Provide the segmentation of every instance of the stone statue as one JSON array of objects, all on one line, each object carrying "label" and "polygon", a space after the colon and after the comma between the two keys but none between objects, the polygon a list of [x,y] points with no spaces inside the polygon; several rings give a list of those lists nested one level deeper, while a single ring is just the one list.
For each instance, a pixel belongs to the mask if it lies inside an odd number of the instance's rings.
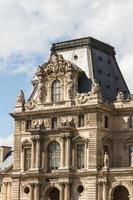
[{"label": "stone statue", "polygon": [[117,101],[119,101],[124,100],[124,96],[123,92],[120,91],[120,93],[119,91],[116,97]]},{"label": "stone statue", "polygon": [[68,76],[67,89],[67,95],[69,99],[72,99],[73,97],[74,90],[74,86],[73,82],[72,75],[70,75]]},{"label": "stone statue", "polygon": [[20,92],[18,96],[17,97],[17,104],[21,104],[24,105],[25,103],[25,99],[23,90],[20,90]]},{"label": "stone statue", "polygon": [[43,102],[44,94],[44,84],[43,83],[39,83],[38,86],[38,99],[39,103],[42,103]]},{"label": "stone statue", "polygon": [[100,87],[97,81],[95,80],[93,80],[91,88],[91,94],[99,94],[100,92]]},{"label": "stone statue", "polygon": [[131,161],[131,167],[133,167],[133,152],[131,152],[131,158],[130,163]]},{"label": "stone statue", "polygon": [[107,153],[108,152],[105,152],[104,157],[104,168],[109,168],[109,157]]}]

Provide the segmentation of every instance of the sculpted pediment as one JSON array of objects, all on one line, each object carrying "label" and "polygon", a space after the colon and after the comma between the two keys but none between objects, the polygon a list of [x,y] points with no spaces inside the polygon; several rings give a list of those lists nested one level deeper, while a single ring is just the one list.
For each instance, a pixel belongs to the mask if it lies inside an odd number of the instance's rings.
[{"label": "sculpted pediment", "polygon": [[75,71],[81,71],[80,67],[79,69],[76,65],[74,65],[69,61],[64,59],[62,55],[58,54],[52,54],[49,59],[47,63],[43,64],[43,65],[38,67],[38,71],[37,71],[36,75],[40,75],[38,74],[41,73],[45,76],[45,75],[49,76],[47,75],[63,75],[70,71],[74,70]]}]

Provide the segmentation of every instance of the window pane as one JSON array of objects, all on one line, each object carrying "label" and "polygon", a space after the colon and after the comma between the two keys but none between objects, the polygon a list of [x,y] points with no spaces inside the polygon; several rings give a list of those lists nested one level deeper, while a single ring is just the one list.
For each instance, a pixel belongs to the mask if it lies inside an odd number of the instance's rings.
[{"label": "window pane", "polygon": [[60,81],[59,80],[55,80],[52,85],[51,93],[52,92],[51,94],[52,98],[53,103],[54,102],[59,102],[60,101],[61,91]]},{"label": "window pane", "polygon": [[78,118],[78,125],[79,127],[83,127],[84,125],[84,115],[79,115]]},{"label": "window pane", "polygon": [[58,169],[60,165],[60,146],[58,142],[55,141],[51,143],[49,147],[49,169],[52,170]]},{"label": "window pane", "polygon": [[85,145],[83,144],[79,144],[81,145],[77,145],[77,165],[78,169],[81,169],[85,167]]},{"label": "window pane", "polygon": [[26,171],[31,168],[31,148],[25,148],[24,152],[25,150],[25,161],[24,159],[25,163],[25,171]]}]

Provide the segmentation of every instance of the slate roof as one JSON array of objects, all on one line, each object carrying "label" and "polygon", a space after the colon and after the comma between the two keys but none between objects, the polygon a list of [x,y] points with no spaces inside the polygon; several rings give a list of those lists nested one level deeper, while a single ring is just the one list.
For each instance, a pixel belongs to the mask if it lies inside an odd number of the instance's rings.
[{"label": "slate roof", "polygon": [[9,168],[13,165],[13,154],[11,151],[11,153],[0,165],[0,172],[3,172]]},{"label": "slate roof", "polygon": [[110,102],[116,100],[116,97],[119,91],[123,92],[126,99],[130,92],[124,79],[117,63],[115,56],[115,52],[114,47],[91,37],[85,37],[87,38],[82,38],[53,44],[51,50],[53,52],[64,51],[71,49],[84,47],[84,46],[91,50],[92,64],[92,73],[93,73],[92,77],[85,77],[85,74],[80,77],[79,80],[79,92],[86,92],[90,91],[92,80],[93,78],[97,80],[98,81],[101,88],[102,95],[104,100]]}]

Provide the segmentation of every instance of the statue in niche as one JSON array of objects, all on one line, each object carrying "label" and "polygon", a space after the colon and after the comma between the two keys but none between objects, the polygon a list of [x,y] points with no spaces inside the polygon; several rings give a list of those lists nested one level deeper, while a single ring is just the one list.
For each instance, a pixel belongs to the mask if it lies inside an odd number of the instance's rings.
[{"label": "statue in niche", "polygon": [[105,152],[104,157],[104,168],[109,168],[109,157],[107,153],[108,152]]},{"label": "statue in niche", "polygon": [[119,101],[124,100],[124,96],[123,92],[120,91],[120,93],[119,91],[116,97],[117,101]]},{"label": "statue in niche", "polygon": [[17,97],[17,104],[21,104],[24,105],[25,103],[25,99],[23,90],[20,90],[20,92],[18,96]]},{"label": "statue in niche", "polygon": [[39,103],[42,103],[43,102],[44,92],[44,88],[43,83],[39,83],[38,86],[38,97]]},{"label": "statue in niche", "polygon": [[131,167],[133,167],[133,152],[131,152],[131,158],[130,163],[131,161]]},{"label": "statue in niche", "polygon": [[74,95],[74,86],[73,82],[72,75],[69,75],[67,78],[67,95],[69,99],[72,99]]},{"label": "statue in niche", "polygon": [[100,92],[100,88],[99,83],[95,80],[93,80],[91,88],[91,94],[99,94]]}]

